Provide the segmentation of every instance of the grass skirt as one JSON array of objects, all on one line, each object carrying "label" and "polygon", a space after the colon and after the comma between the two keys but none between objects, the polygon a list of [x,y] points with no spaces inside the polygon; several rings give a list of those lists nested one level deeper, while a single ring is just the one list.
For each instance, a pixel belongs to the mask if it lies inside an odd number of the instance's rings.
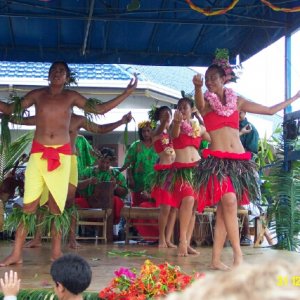
[{"label": "grass skirt", "polygon": [[257,166],[251,159],[251,153],[248,152],[239,154],[217,151],[213,151],[209,149],[205,149],[202,155],[204,159],[201,160],[196,172],[195,181],[199,188],[199,207],[216,205],[220,201],[224,194],[232,192],[236,194],[239,205],[249,204],[249,201],[256,202],[260,197],[260,189],[258,179]]}]

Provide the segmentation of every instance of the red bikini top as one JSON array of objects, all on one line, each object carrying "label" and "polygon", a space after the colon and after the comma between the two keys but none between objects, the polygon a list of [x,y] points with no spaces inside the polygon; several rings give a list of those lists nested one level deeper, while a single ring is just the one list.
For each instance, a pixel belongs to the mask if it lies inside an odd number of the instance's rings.
[{"label": "red bikini top", "polygon": [[171,142],[170,139],[169,134],[165,133],[163,133],[159,136],[161,137],[155,141],[153,145],[153,146],[155,150],[158,154],[164,151],[165,151],[166,148],[173,148],[172,140]]},{"label": "red bikini top", "polygon": [[201,141],[201,137],[195,137],[180,133],[180,135],[176,138],[173,139],[173,145],[174,149],[182,149],[189,146],[193,146],[194,147],[198,150],[200,146]]},{"label": "red bikini top", "polygon": [[221,116],[216,113],[215,111],[209,111],[204,117],[203,115],[203,120],[207,131],[209,132],[215,130],[225,127],[230,127],[235,129],[239,129],[239,113],[238,111],[234,111],[229,117],[225,116]]}]

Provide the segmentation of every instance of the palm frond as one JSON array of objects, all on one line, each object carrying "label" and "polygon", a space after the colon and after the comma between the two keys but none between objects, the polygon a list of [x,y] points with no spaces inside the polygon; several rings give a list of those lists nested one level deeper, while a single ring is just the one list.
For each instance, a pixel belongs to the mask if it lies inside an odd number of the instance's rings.
[{"label": "palm frond", "polygon": [[282,164],[274,167],[271,173],[268,177],[272,199],[272,203],[268,213],[271,221],[269,227],[276,233],[277,243],[274,248],[292,251],[300,251],[300,173],[300,162],[293,162],[291,170],[287,172],[282,169]]}]

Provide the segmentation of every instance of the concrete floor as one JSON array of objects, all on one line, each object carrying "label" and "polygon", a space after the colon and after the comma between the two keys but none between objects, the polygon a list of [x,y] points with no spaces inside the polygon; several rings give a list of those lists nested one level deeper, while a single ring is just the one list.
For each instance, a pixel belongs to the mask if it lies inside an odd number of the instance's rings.
[{"label": "concrete floor", "polygon": [[[64,253],[71,252],[75,252],[87,259],[92,268],[93,274],[92,282],[88,290],[91,291],[98,291],[107,286],[110,281],[114,276],[114,271],[121,267],[134,267],[139,270],[145,259],[149,259],[156,263],[162,263],[166,261],[174,265],[179,265],[184,272],[191,274],[195,271],[208,273],[221,271],[213,271],[209,269],[212,247],[200,247],[196,248],[201,252],[199,256],[179,257],[176,256],[176,249],[158,249],[157,246],[139,245],[135,244],[131,245],[117,244],[100,244],[96,245],[92,242],[86,242],[81,244],[80,248],[76,250],[71,250],[66,247],[63,249]],[[41,288],[52,287],[53,283],[49,274],[50,266],[50,242],[43,242],[42,247],[33,249],[23,249],[23,264],[19,265],[0,268],[0,277],[2,277],[5,271],[12,269],[19,272],[22,283],[21,288]],[[252,264],[259,264],[268,260],[275,261],[279,259],[287,260],[296,262],[300,260],[299,253],[271,249],[266,247],[256,248],[250,247],[242,247],[245,262]],[[122,251],[140,251],[145,250],[145,257],[130,257],[112,256],[108,253],[111,249]],[[13,245],[11,241],[0,241],[0,260],[9,254]],[[232,252],[230,247],[226,247],[223,252],[223,262],[231,266],[232,260]]]}]

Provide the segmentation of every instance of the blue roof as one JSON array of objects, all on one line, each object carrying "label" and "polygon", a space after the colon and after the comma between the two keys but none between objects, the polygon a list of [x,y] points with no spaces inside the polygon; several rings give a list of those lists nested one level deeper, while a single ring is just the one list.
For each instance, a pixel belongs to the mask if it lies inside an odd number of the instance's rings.
[{"label": "blue roof", "polygon": [[[68,64],[72,71],[77,72],[77,79],[103,80],[126,81],[131,79],[133,73],[138,73],[139,81],[148,81],[157,84],[179,91],[184,90],[186,93],[190,93],[194,90],[192,82],[192,77],[197,73],[188,67],[166,67],[148,66],[126,65],[102,64]],[[0,61],[0,79],[4,77],[19,78],[37,78],[44,79],[48,78],[48,73],[51,63],[21,62],[16,62]]]},{"label": "blue roof", "polygon": [[184,91],[188,94],[193,93],[194,89],[194,86],[192,82],[192,79],[196,72],[190,68],[186,67],[179,67],[167,66],[163,67],[159,66],[132,65],[120,65],[126,70],[131,73],[137,72],[142,74],[139,77],[139,78],[159,84],[163,86],[166,86],[178,91]]}]

